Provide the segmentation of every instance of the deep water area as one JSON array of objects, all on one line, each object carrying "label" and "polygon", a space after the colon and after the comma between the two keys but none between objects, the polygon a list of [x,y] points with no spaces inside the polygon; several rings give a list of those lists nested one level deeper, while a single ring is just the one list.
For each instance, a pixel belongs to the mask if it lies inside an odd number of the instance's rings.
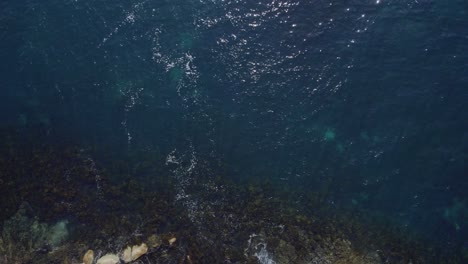
[{"label": "deep water area", "polygon": [[[371,0],[357,1],[287,0],[3,0],[0,7],[0,263],[65,263],[106,264],[102,258],[111,253],[123,263],[257,263],[261,264],[306,263],[468,263],[468,2],[463,0]],[[143,245],[148,249],[136,259],[126,261],[125,247]],[[82,258],[88,250],[94,250],[90,261]]]}]

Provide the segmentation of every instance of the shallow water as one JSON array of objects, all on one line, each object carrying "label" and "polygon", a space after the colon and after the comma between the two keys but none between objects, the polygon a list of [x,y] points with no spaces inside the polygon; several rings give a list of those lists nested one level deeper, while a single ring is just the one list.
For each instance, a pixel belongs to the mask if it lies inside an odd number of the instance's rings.
[{"label": "shallow water", "polygon": [[[193,187],[203,181],[220,178],[237,184],[275,186],[283,191],[300,195],[318,193],[323,206],[339,212],[362,212],[387,219],[408,232],[424,234],[439,246],[466,248],[468,209],[466,159],[468,144],[467,128],[468,4],[464,1],[399,0],[345,1],[278,1],[216,0],[164,1],[8,0],[0,3],[0,77],[0,118],[2,131],[13,131],[19,142],[28,137],[30,144],[70,145],[83,148],[95,166],[111,172],[110,181],[117,183],[132,179],[158,190],[157,175],[169,178],[175,189],[173,197],[195,223],[199,210],[205,210],[204,191]],[[314,211],[313,207],[300,198],[288,200],[306,211]]]}]

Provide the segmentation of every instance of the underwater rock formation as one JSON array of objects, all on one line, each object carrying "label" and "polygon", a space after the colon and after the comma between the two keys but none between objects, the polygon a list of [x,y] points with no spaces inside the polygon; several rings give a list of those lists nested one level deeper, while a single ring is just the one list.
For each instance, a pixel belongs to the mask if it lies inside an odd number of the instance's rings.
[{"label": "underwater rock formation", "polygon": [[31,252],[46,253],[61,245],[68,237],[67,221],[60,221],[53,225],[41,222],[32,216],[32,210],[28,203],[24,202],[20,207],[16,214],[8,220],[4,222],[0,239],[0,255],[2,255],[13,263],[21,263],[29,261],[32,257]]},{"label": "underwater rock formation", "polygon": [[114,254],[107,254],[97,260],[96,264],[115,264],[119,263],[120,260],[118,256]]},{"label": "underwater rock formation", "polygon": [[177,240],[177,238],[175,237],[173,237],[168,240],[170,246],[174,246],[173,245]]},{"label": "underwater rock formation", "polygon": [[122,252],[121,257],[122,255],[122,259],[125,263],[129,263],[136,260],[148,252],[148,246],[144,243],[143,243],[139,245],[134,245],[133,247],[127,246],[127,248]]},{"label": "underwater rock formation", "polygon": [[[106,181],[106,173],[98,168],[89,156],[83,161],[85,154],[71,151],[61,156],[58,150],[35,155],[42,161],[35,163],[26,159],[19,164],[33,164],[31,170],[40,172],[51,177],[26,184],[23,188],[22,200],[32,201],[32,195],[26,193],[36,188],[48,194],[35,197],[32,203],[24,203],[15,215],[4,222],[0,242],[0,264],[23,263],[47,264],[52,263],[78,263],[93,264],[95,259],[90,248],[96,251],[99,264],[115,264],[122,260],[126,263],[244,263],[253,264],[264,263],[291,264],[314,263],[346,264],[363,263],[371,264],[390,263],[466,263],[461,255],[453,254],[441,254],[424,241],[410,238],[409,234],[396,231],[370,217],[366,219],[360,215],[336,215],[323,206],[319,196],[294,195],[294,199],[308,205],[309,211],[299,209],[279,192],[262,184],[245,186],[226,182],[221,179],[198,179],[198,183],[189,188],[191,200],[175,200],[173,183],[167,181],[168,177],[153,177],[157,182],[150,189],[134,179],[111,184]],[[54,204],[52,210],[35,215],[45,208],[49,208],[51,200],[66,203],[68,207],[61,210],[60,203]],[[102,253],[121,251],[120,255],[110,254],[99,258]],[[70,222],[58,221],[65,215],[69,216]],[[123,245],[135,245],[126,247],[121,252]],[[154,163],[149,159],[146,164]],[[67,157],[64,161],[59,157]]]},{"label": "underwater rock formation", "polygon": [[127,246],[124,250],[121,255],[121,259],[126,263],[128,263],[132,261],[133,260],[132,257],[132,248],[129,246]]},{"label": "underwater rock formation", "polygon": [[146,254],[148,250],[148,246],[144,243],[143,243],[139,245],[133,245],[131,253],[132,261],[136,260],[142,256],[142,255]]},{"label": "underwater rock formation", "polygon": [[161,245],[162,243],[162,241],[160,237],[154,234],[152,235],[148,238],[148,244],[151,248],[155,248]]},{"label": "underwater rock formation", "polygon": [[83,264],[92,264],[94,260],[94,251],[92,250],[88,250],[85,254],[83,258]]}]

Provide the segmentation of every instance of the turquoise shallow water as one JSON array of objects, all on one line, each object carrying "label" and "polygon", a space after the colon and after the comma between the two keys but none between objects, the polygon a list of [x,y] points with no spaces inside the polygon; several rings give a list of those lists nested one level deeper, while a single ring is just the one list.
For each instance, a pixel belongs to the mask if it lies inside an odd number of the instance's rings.
[{"label": "turquoise shallow water", "polygon": [[[91,146],[103,165],[119,159],[135,164],[144,159],[142,155],[153,155],[158,165],[157,172],[171,175],[184,193],[198,177],[222,177],[233,182],[262,184],[266,182],[293,192],[319,192],[326,198],[322,201],[332,208],[369,212],[395,221],[404,228],[427,234],[437,242],[448,246],[466,244],[468,211],[466,165],[468,145],[467,122],[468,6],[465,0],[433,1],[427,0],[373,1],[194,1],[97,1],[15,0],[0,3],[0,88],[0,129],[16,131],[18,138],[36,135],[44,142]],[[140,170],[127,175],[143,182],[150,181],[152,170]],[[125,176],[115,176],[115,182],[124,180]]]}]

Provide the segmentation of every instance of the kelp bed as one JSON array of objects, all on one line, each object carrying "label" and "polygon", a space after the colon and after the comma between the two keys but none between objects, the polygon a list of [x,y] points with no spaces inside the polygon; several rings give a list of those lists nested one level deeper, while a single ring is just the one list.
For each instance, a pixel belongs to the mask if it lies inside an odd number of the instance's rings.
[{"label": "kelp bed", "polygon": [[[107,253],[119,253],[127,245],[145,242],[149,247],[149,252],[134,263],[467,263],[467,254],[461,247],[439,248],[422,238],[405,233],[392,224],[363,213],[332,210],[326,207],[317,193],[301,194],[286,192],[265,184],[244,184],[232,183],[222,177],[199,177],[181,190],[180,179],[164,173],[143,179],[134,174],[139,169],[129,170],[128,164],[124,166],[127,177],[110,175],[121,169],[117,161],[109,170],[91,158],[90,151],[71,147],[45,145],[32,147],[25,143],[17,144],[7,138],[3,141],[0,159],[0,198],[1,216],[0,263],[81,263],[84,253],[89,249],[96,251],[96,259]],[[160,166],[150,157],[137,165],[151,171],[151,166]],[[291,202],[300,200],[301,206]],[[178,239],[173,243],[168,242],[172,238]]]}]

